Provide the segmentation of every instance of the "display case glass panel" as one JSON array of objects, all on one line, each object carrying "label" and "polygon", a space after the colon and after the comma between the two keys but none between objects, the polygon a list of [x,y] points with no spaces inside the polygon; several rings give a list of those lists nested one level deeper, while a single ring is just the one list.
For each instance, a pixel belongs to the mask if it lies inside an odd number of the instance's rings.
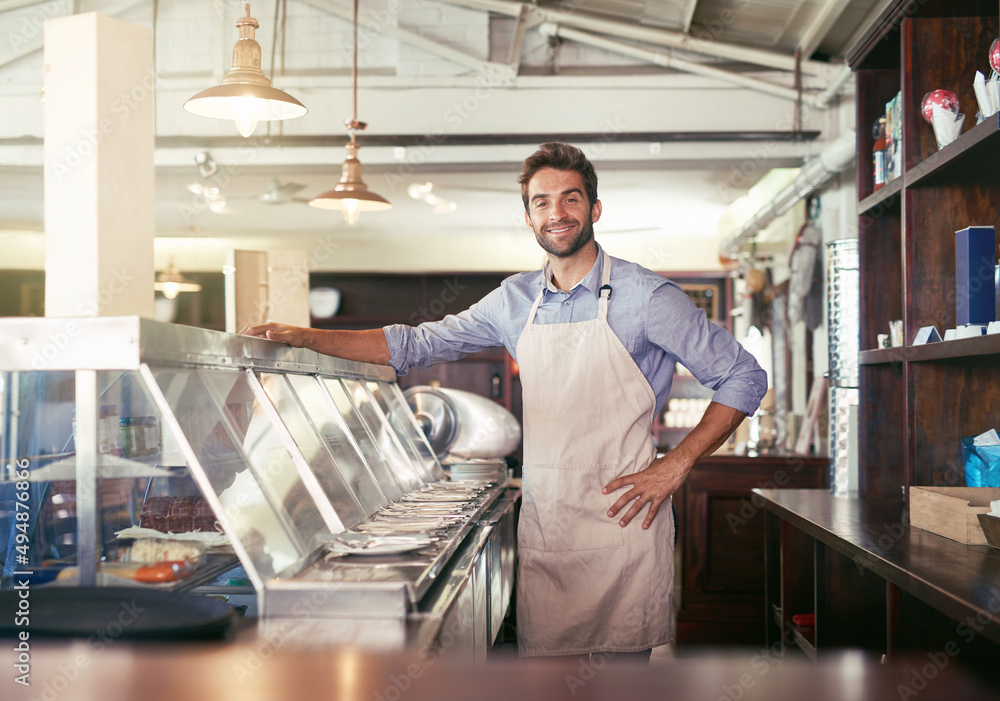
[{"label": "display case glass panel", "polygon": [[430,482],[442,478],[443,474],[436,457],[431,450],[426,438],[414,420],[405,398],[396,384],[382,381],[367,381],[367,386],[374,400],[388,420],[404,451],[416,467],[423,481]]},{"label": "display case glass panel", "polygon": [[361,450],[329,394],[315,376],[290,375],[286,377],[296,392],[303,408],[328,448],[337,468],[357,499],[364,516],[370,515],[388,501],[362,455]]},{"label": "display case glass panel", "polygon": [[350,379],[343,379],[342,381],[365,422],[371,430],[372,434],[391,468],[405,491],[412,491],[420,488],[425,481],[417,471],[416,467],[404,451],[397,437],[390,427],[387,419],[371,395],[364,381]]},{"label": "display case glass panel", "polygon": [[323,521],[283,447],[278,448],[270,421],[263,415],[245,376],[241,371],[178,369],[153,369],[153,374],[220,504],[228,531],[245,548],[253,566],[261,577],[267,578],[299,566],[307,552],[308,535],[323,529]]},{"label": "display case glass panel", "polygon": [[338,379],[325,377],[321,380],[327,389],[350,432],[355,439],[366,461],[387,499],[394,502],[404,494],[404,489],[389,465],[388,458],[383,452],[381,444],[376,441],[366,422],[352,400],[348,389]]},{"label": "display case glass panel", "polygon": [[341,527],[349,528],[362,520],[366,515],[334,461],[333,457],[311,421],[294,389],[289,382],[290,376],[269,373],[259,373],[258,377],[264,390],[309,467],[308,473],[315,479],[325,498],[332,507]]}]

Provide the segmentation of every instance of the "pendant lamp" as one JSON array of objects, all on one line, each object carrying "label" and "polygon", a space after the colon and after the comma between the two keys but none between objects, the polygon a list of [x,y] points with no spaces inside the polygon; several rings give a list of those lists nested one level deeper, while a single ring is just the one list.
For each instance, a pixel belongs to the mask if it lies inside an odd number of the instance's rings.
[{"label": "pendant lamp", "polygon": [[322,209],[341,210],[348,224],[354,224],[362,211],[376,211],[389,209],[392,205],[384,198],[368,189],[362,178],[362,166],[356,155],[360,146],[356,140],[356,131],[364,130],[368,124],[357,120],[358,30],[358,0],[354,0],[353,25],[353,42],[354,46],[352,82],[353,86],[353,118],[345,121],[351,140],[346,144],[347,156],[342,166],[342,175],[339,182],[334,188],[319,195],[309,202],[310,206]]},{"label": "pendant lamp", "polygon": [[238,19],[239,38],[233,48],[232,68],[222,80],[221,84],[202,91],[185,102],[184,107],[187,111],[201,116],[233,120],[242,136],[249,137],[259,122],[297,118],[307,114],[307,109],[298,100],[286,93],[271,86],[270,81],[261,70],[261,48],[255,39],[255,31],[260,25],[251,15],[249,2],[244,2],[246,15]]},{"label": "pendant lamp", "polygon": [[154,289],[162,292],[167,299],[175,299],[180,292],[194,292],[202,290],[200,284],[192,282],[184,277],[173,259],[171,257],[165,270],[156,279],[154,285]]}]

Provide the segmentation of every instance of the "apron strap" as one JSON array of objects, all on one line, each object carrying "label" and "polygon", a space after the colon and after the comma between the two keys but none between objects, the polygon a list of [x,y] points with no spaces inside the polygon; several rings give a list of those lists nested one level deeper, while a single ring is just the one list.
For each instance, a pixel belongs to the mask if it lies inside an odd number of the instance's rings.
[{"label": "apron strap", "polygon": [[602,285],[599,289],[599,305],[598,316],[602,321],[606,321],[609,301],[613,293],[613,289],[609,283],[610,279],[610,257],[606,251],[602,251],[603,255]]},{"label": "apron strap", "polygon": [[[605,321],[607,317],[608,304],[614,289],[609,285],[610,277],[610,257],[606,251],[602,251],[603,255],[602,285],[599,290],[599,305],[598,318]],[[543,287],[539,292],[531,308],[526,322],[526,326],[532,325],[544,293],[545,287],[543,280]]]},{"label": "apron strap", "polygon": [[528,318],[527,317],[526,327],[532,325],[535,318],[536,313],[538,309],[544,293],[545,288],[543,282],[543,287],[539,292],[530,310]]}]

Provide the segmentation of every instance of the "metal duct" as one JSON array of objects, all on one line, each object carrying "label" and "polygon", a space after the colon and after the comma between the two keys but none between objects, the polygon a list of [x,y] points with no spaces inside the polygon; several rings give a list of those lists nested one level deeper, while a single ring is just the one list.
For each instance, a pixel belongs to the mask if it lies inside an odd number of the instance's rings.
[{"label": "metal duct", "polygon": [[756,233],[767,226],[776,218],[785,212],[801,199],[822,186],[838,173],[853,163],[855,154],[856,134],[854,130],[849,130],[830,143],[819,156],[809,161],[801,167],[792,183],[776,194],[772,201],[758,211],[720,243],[720,255],[731,257],[735,257],[740,248]]}]

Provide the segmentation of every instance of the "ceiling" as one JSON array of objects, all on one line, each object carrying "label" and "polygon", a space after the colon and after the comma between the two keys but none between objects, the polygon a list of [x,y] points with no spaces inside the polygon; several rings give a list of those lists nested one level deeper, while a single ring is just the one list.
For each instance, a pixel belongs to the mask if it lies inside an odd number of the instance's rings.
[{"label": "ceiling", "polygon": [[[46,19],[76,12],[100,11],[156,29],[156,219],[158,267],[170,254],[186,269],[218,269],[227,248],[315,248],[322,242],[339,253],[310,263],[317,269],[525,269],[536,265],[540,255],[524,225],[516,176],[522,159],[544,140],[568,140],[580,145],[597,164],[605,215],[596,230],[611,251],[647,263],[671,246],[667,267],[697,269],[717,266],[718,219],[729,204],[772,167],[796,166],[816,155],[850,122],[852,82],[845,73],[842,57],[887,2],[883,0],[574,0],[521,3],[510,0],[364,0],[361,4],[358,116],[372,125],[359,138],[366,183],[394,204],[389,212],[363,214],[358,225],[349,226],[334,212],[312,209],[304,201],[337,183],[347,137],[342,120],[350,114],[350,6],[346,0],[266,0],[252,3],[266,74],[309,107],[306,117],[259,130],[245,143],[231,124],[190,115],[181,108],[187,97],[217,82],[228,68],[239,2],[120,0],[0,0],[0,33],[13,37],[0,51],[0,244],[5,252],[0,268],[38,268],[44,264],[41,107],[37,98],[43,80],[41,23]],[[408,191],[429,182],[437,202],[412,198]],[[795,50],[800,50],[802,101],[796,105]],[[271,203],[259,199],[270,187],[298,184],[282,189]],[[207,153],[216,170],[197,167]]]}]

